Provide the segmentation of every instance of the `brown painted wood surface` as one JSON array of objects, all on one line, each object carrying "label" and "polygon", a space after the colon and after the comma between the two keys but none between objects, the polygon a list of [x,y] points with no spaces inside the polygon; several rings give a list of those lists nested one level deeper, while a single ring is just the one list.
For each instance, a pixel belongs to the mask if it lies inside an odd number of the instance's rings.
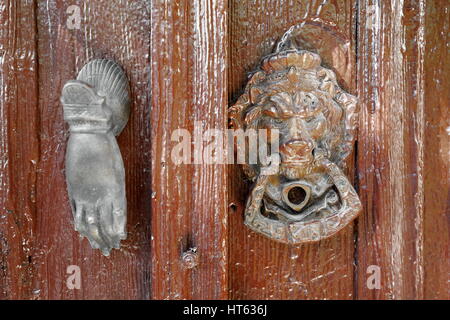
[{"label": "brown painted wood surface", "polygon": [[[150,297],[150,184],[149,73],[149,38],[150,26],[149,8],[146,1],[119,1],[37,1],[11,1],[2,7],[2,53],[6,58],[2,64],[2,165],[2,201],[6,200],[6,212],[2,211],[1,233],[2,269],[6,274],[6,281],[2,276],[2,293],[6,298],[61,299],[77,299],[110,298],[137,299]],[[102,257],[98,250],[92,250],[86,240],[81,240],[73,230],[72,217],[68,204],[64,174],[64,160],[67,132],[59,99],[63,85],[67,80],[74,79],[82,66],[92,58],[112,58],[122,65],[130,80],[133,101],[131,117],[126,128],[118,140],[125,163],[128,206],[128,237],[120,251],[115,250],[109,258]],[[80,290],[69,290],[66,284],[68,265],[80,266],[82,283]],[[71,4],[81,7],[81,29],[69,30],[66,25],[67,9]]]},{"label": "brown painted wood surface", "polygon": [[[277,39],[290,26],[306,20],[332,25],[350,38],[357,58],[351,77],[356,81],[348,89],[359,96],[361,113],[355,183],[365,208],[354,229],[350,227],[335,238],[310,245],[290,247],[274,243],[247,230],[242,225],[242,216],[248,184],[243,183],[243,174],[233,166],[229,171],[230,198],[230,298],[250,298],[315,299],[319,298],[396,299],[449,298],[447,281],[449,268],[448,259],[448,139],[444,129],[448,127],[448,82],[444,78],[448,71],[448,53],[445,47],[449,21],[444,17],[448,10],[435,3],[420,1],[395,1],[391,2],[359,1],[353,6],[347,1],[312,2],[300,1],[231,1],[229,22],[230,48],[229,89],[231,100],[236,98],[246,81],[246,74],[255,68],[261,57],[271,52]],[[381,289],[369,289],[366,284],[369,275],[368,268],[374,265],[381,268]],[[358,29],[352,29],[352,22]]]},{"label": "brown painted wood surface", "polygon": [[35,8],[26,1],[17,1],[4,1],[0,7],[0,153],[0,299],[13,299],[30,297],[32,279],[35,272],[32,252],[34,248],[34,222],[37,216],[36,191],[37,166],[39,157],[38,118],[38,67],[36,43],[37,34]]},{"label": "brown painted wood surface", "polygon": [[[362,1],[359,6],[358,45],[358,93],[361,105],[358,151],[358,165],[359,193],[365,210],[358,222],[358,251],[356,263],[358,274],[357,289],[359,299],[448,299],[449,246],[448,193],[449,188],[448,169],[448,134],[444,132],[448,125],[449,89],[447,75],[449,70],[448,43],[448,3],[428,1],[404,1],[380,2]],[[381,271],[381,290],[369,290],[365,284],[367,276],[366,271],[369,265],[378,265]]]},{"label": "brown painted wood surface", "polygon": [[428,299],[450,299],[449,283],[450,217],[450,136],[450,82],[448,78],[450,73],[450,54],[448,48],[450,41],[450,22],[448,18],[450,10],[450,3],[442,6],[435,2],[427,4],[424,9],[425,18],[424,40],[423,67],[422,72],[424,93],[423,116],[424,133],[422,137],[423,163],[423,231],[424,235],[423,246],[424,285],[423,290],[423,298]]},{"label": "brown painted wood surface", "polygon": [[[303,0],[264,1],[260,0],[162,1],[92,0],[6,1],[0,8],[0,299],[224,299],[448,299],[449,247],[449,172],[448,107],[450,101],[448,39],[450,6],[443,1]],[[357,221],[331,239],[296,247],[278,244],[249,231],[243,224],[243,210],[249,187],[239,167],[218,165],[173,165],[171,158],[173,129],[186,129],[193,133],[195,121],[201,121],[203,130],[227,128],[226,109],[239,95],[245,85],[247,76],[272,49],[287,28],[302,21],[308,29],[301,37],[302,44],[320,53],[327,65],[335,69],[341,85],[360,99],[360,125],[356,151],[349,163],[349,174],[359,192],[364,209]],[[88,60],[101,57],[114,59],[122,65],[130,80],[133,104],[130,121],[118,140],[125,163],[128,205],[128,239],[106,259],[73,231],[64,178],[64,155],[68,135],[59,100],[62,84],[73,78]],[[83,282],[80,290],[69,290],[66,285],[68,265],[79,265]],[[68,5],[79,5],[82,17],[80,30],[69,30],[66,26]],[[373,291],[367,287],[367,268],[373,265],[381,267],[381,288]],[[199,265],[192,269],[184,268],[182,253],[192,247],[198,248]],[[346,50],[334,51],[336,43]]]},{"label": "brown painted wood surface", "polygon": [[[227,297],[226,285],[227,275],[226,166],[209,164],[174,164],[171,158],[171,151],[177,142],[171,142],[172,132],[177,129],[187,129],[194,138],[195,121],[201,123],[200,133],[210,129],[225,130],[227,123],[226,66],[227,62],[226,39],[226,6],[223,0],[207,1],[153,1],[152,12],[152,60],[151,64],[152,90],[151,130],[152,152],[152,297],[156,299],[222,299]],[[199,261],[197,268],[185,269],[181,259],[183,252],[196,247]]]}]

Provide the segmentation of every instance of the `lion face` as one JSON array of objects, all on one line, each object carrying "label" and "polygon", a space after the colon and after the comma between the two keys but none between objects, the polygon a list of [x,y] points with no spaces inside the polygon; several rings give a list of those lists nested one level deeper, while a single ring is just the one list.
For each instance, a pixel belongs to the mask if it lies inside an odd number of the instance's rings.
[{"label": "lion face", "polygon": [[[320,56],[307,51],[289,50],[274,54],[264,59],[259,70],[252,77],[248,83],[244,93],[230,110],[230,117],[236,129],[266,129],[270,138],[270,131],[277,129],[279,136],[278,140],[280,165],[277,172],[266,177],[261,177],[261,164],[252,164],[244,165],[246,174],[256,182],[246,212],[246,224],[255,230],[283,242],[299,242],[310,241],[299,235],[297,241],[291,230],[307,224],[309,228],[330,218],[338,216],[347,210],[346,206],[349,202],[334,181],[345,179],[347,188],[351,188],[354,203],[359,203],[353,189],[342,172],[346,157],[351,152],[356,121],[356,99],[341,89],[338,85],[333,72],[321,66]],[[335,228],[343,228],[338,223]],[[268,144],[275,143],[269,139]]]},{"label": "lion face", "polygon": [[258,119],[257,127],[260,129],[266,129],[269,131],[274,129],[278,130],[280,139],[279,144],[279,151],[281,162],[280,173],[287,176],[292,179],[299,178],[313,171],[314,167],[314,153],[318,150],[326,150],[325,138],[328,131],[328,120],[324,113],[324,105],[317,96],[314,91],[304,89],[300,87],[295,92],[283,91],[270,95],[265,96],[261,105],[261,115]]}]

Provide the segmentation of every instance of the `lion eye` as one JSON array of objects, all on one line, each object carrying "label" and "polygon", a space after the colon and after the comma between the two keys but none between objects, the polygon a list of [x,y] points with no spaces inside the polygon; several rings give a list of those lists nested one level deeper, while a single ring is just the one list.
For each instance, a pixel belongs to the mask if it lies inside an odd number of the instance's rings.
[{"label": "lion eye", "polygon": [[318,101],[316,97],[312,94],[306,94],[303,98],[302,102],[304,106],[311,110],[315,110],[316,109],[318,105]]},{"label": "lion eye", "polygon": [[275,118],[273,119],[274,123],[278,124],[282,124],[284,122],[283,119]]},{"label": "lion eye", "polygon": [[272,106],[264,110],[264,114],[268,116],[273,118],[277,118],[278,116],[278,109],[276,107]]}]

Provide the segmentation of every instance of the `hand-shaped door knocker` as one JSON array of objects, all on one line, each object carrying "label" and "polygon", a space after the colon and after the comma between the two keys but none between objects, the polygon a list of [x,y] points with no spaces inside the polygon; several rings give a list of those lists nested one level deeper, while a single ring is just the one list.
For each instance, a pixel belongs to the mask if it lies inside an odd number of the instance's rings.
[{"label": "hand-shaped door knocker", "polygon": [[[357,119],[356,98],[342,90],[337,83],[335,75],[331,70],[321,66],[321,59],[318,54],[294,47],[278,51],[263,59],[259,69],[253,74],[247,84],[244,92],[237,101],[228,111],[233,129],[265,129],[269,131],[275,129],[279,132],[278,147],[279,164],[275,172],[267,174],[259,161],[255,164],[244,163],[244,172],[254,183],[245,210],[245,224],[253,230],[280,242],[295,244],[320,240],[331,236],[343,228],[357,216],[361,209],[361,203],[352,185],[342,171],[345,165],[345,160],[352,150]],[[269,138],[265,149],[271,149],[270,145]]]},{"label": "hand-shaped door knocker", "polygon": [[61,100],[64,111],[64,118],[70,126],[70,133],[66,153],[66,178],[69,198],[74,220],[75,229],[83,236],[88,238],[92,248],[99,249],[105,256],[109,255],[111,248],[120,248],[120,240],[126,239],[126,215],[125,174],[123,162],[115,136],[120,133],[128,121],[130,101],[128,80],[122,69],[114,62],[106,60],[93,60],[83,67],[76,80],[67,82],[63,88]]}]

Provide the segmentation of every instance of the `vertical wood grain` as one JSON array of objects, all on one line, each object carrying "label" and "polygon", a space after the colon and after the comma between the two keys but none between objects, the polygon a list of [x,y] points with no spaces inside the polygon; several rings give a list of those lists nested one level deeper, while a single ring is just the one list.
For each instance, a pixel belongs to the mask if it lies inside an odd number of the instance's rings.
[{"label": "vertical wood grain", "polygon": [[[226,82],[227,51],[226,34],[226,3],[220,0],[202,1],[159,1],[152,2],[152,60],[151,64],[152,90],[152,207],[152,297],[156,299],[215,299],[226,298],[227,261],[226,232],[227,228],[226,213],[226,169],[225,165],[199,164],[173,164],[170,152],[176,143],[171,141],[172,132],[177,129],[187,129],[193,137],[195,121],[201,122],[201,131],[212,129],[224,130],[226,126],[227,93]],[[200,263],[193,269],[184,268],[181,259],[182,253],[196,247]]]},{"label": "vertical wood grain", "polygon": [[39,155],[37,103],[38,97],[35,12],[34,1],[3,1],[0,6],[0,299],[18,299],[31,297],[31,284],[34,271],[32,257],[32,252],[34,244],[34,220],[36,216],[36,167]]},{"label": "vertical wood grain", "polygon": [[[169,1],[83,0],[5,1],[0,4],[0,299],[427,299],[448,299],[449,243],[449,171],[448,108],[450,100],[448,36],[450,5],[441,1],[409,0],[376,1],[372,0],[285,0],[279,1],[245,0]],[[226,109],[239,95],[247,82],[247,76],[273,48],[280,36],[291,26],[302,22],[326,26],[328,33],[341,37],[349,48],[348,67],[336,71],[341,85],[352,94],[357,94],[360,104],[360,124],[355,164],[350,158],[348,176],[353,178],[364,208],[357,221],[334,237],[314,244],[291,246],[276,243],[250,231],[243,224],[243,211],[250,186],[237,165],[174,164],[171,158],[173,129],[186,129],[193,134],[196,120],[202,123],[201,131],[226,128]],[[111,58],[121,64],[130,80],[133,104],[130,121],[118,140],[125,165],[128,206],[128,239],[108,257],[104,257],[74,232],[64,177],[64,157],[68,133],[59,100],[63,84],[76,76],[84,64],[94,58]],[[66,269],[70,264],[81,267],[81,290],[68,290]],[[81,29],[70,30],[67,26],[67,9],[72,4],[81,8]],[[380,266],[381,289],[371,289],[367,287],[368,266]],[[186,269],[181,258],[184,251],[196,247],[200,263],[193,269]],[[328,56],[330,49],[323,38],[323,48],[316,48],[329,66],[334,64]],[[306,37],[319,38],[314,32]]]},{"label": "vertical wood grain", "polygon": [[[250,186],[237,165],[229,166],[228,176],[229,190],[229,290],[231,299],[351,299],[353,295],[353,277],[354,247],[353,226],[351,225],[334,237],[316,243],[297,246],[291,246],[277,243],[251,231],[243,225],[243,211]],[[347,74],[338,74],[338,78],[345,80],[348,85],[343,87],[355,94],[354,20],[354,1],[238,1],[230,0],[229,5],[229,39],[230,45],[229,68],[229,99],[231,104],[242,91],[246,83],[248,74],[256,68],[262,57],[272,52],[276,43],[283,33],[293,25],[305,22],[327,26],[329,32],[342,34],[351,54]],[[314,41],[314,32],[308,40]],[[324,53],[329,53],[325,48]]]},{"label": "vertical wood grain", "polygon": [[[39,72],[39,103],[37,107],[39,122],[38,130],[40,146],[37,168],[36,216],[34,221],[36,241],[33,253],[33,262],[35,269],[33,290],[37,299],[142,299],[150,297],[150,165],[149,60],[150,26],[149,7],[146,0],[132,2],[123,0],[105,1],[38,1],[37,12]],[[78,71],[90,60],[96,58],[107,58],[115,60],[122,66],[130,81],[132,106],[130,120],[118,140],[125,166],[128,215],[127,229],[128,239],[122,242],[120,250],[113,250],[109,257],[102,256],[99,250],[93,250],[86,239],[82,240],[73,228],[72,216],[67,197],[64,170],[64,160],[68,131],[63,119],[62,107],[59,101],[62,87],[66,81],[76,78]],[[82,283],[80,290],[70,290],[66,284],[68,265],[80,266]],[[81,10],[81,29],[68,29],[66,22],[69,16],[66,10],[71,5],[77,5]]]},{"label": "vertical wood grain", "polygon": [[422,136],[423,164],[423,218],[424,238],[423,242],[424,284],[424,291],[423,298],[428,299],[450,299],[449,284],[450,261],[449,257],[450,241],[449,227],[450,223],[450,136],[450,83],[449,79],[450,69],[450,53],[448,48],[450,41],[450,22],[449,18],[450,10],[450,2],[441,5],[437,2],[426,2],[424,10],[424,16],[425,29],[423,35],[424,39],[422,61],[423,80],[422,87],[424,91],[423,98],[423,127],[424,132]]},{"label": "vertical wood grain", "polygon": [[[444,131],[446,127],[444,109],[448,107],[448,86],[443,79],[448,58],[441,32],[448,31],[448,11],[433,1],[361,1],[359,5],[358,46],[358,91],[361,107],[358,152],[359,189],[364,210],[358,224],[358,283],[357,294],[359,299],[399,299],[448,298],[447,286],[448,268],[448,220],[445,216],[448,205],[448,141]],[[381,273],[381,289],[371,289],[366,286],[367,268],[372,265],[379,266]]]}]

